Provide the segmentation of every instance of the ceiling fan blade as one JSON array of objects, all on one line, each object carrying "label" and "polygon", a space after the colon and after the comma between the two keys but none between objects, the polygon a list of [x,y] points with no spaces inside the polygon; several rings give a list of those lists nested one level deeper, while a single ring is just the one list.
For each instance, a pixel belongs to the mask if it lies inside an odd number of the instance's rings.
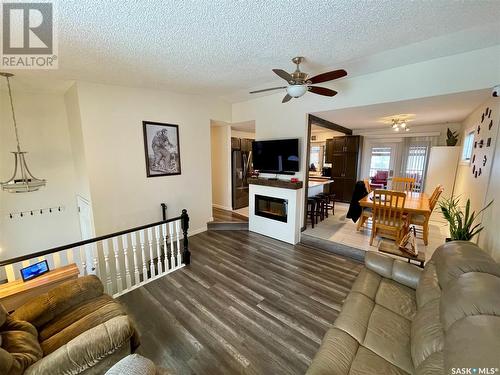
[{"label": "ceiling fan blade", "polygon": [[285,71],[281,69],[272,69],[272,71],[280,77],[288,82],[292,82],[293,81],[293,77],[290,74]]},{"label": "ceiling fan blade", "polygon": [[285,86],[281,87],[277,87],[265,89],[253,91],[252,92],[248,92],[251,94],[263,92],[269,91],[273,90],[284,89],[287,87]]},{"label": "ceiling fan blade", "polygon": [[285,103],[291,100],[292,98],[290,95],[286,94],[282,101],[282,103]]},{"label": "ceiling fan blade", "polygon": [[336,95],[338,93],[335,91],[327,88],[321,87],[310,86],[308,89],[310,92],[321,95],[325,96],[329,96],[332,97]]},{"label": "ceiling fan blade", "polygon": [[346,71],[342,69],[338,70],[323,73],[315,76],[308,79],[312,84],[315,84],[324,82],[341,78],[347,75]]}]

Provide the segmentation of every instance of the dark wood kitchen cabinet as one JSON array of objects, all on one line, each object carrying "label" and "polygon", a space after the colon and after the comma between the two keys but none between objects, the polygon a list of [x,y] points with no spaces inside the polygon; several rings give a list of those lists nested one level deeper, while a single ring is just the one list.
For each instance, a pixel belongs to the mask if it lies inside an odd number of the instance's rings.
[{"label": "dark wood kitchen cabinet", "polygon": [[331,175],[334,181],[331,187],[332,191],[336,194],[336,201],[350,202],[352,195],[358,176],[361,157],[362,136],[344,136],[342,137],[336,137],[326,141],[326,150],[325,161],[332,164]]}]

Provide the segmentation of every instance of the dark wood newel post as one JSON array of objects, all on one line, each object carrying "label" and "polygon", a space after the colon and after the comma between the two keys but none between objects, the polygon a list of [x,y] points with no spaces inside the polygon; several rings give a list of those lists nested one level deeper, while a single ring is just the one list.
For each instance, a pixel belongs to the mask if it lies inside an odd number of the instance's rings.
[{"label": "dark wood newel post", "polygon": [[162,211],[162,215],[163,221],[167,220],[167,205],[165,203],[161,203]]},{"label": "dark wood newel post", "polygon": [[189,221],[189,217],[186,208],[182,210],[181,218],[181,222],[183,233],[183,246],[182,261],[185,265],[189,265],[190,264],[190,260],[191,254],[189,250],[188,243],[188,235]]}]

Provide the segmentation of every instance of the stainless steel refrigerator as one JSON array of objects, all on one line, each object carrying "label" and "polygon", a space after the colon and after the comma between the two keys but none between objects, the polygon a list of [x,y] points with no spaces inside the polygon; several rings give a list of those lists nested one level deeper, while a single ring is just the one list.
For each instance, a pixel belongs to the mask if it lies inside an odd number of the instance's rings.
[{"label": "stainless steel refrigerator", "polygon": [[232,146],[232,206],[234,210],[248,206],[249,192],[249,188],[247,179],[250,175],[252,171],[252,157],[251,144],[252,140],[248,139],[244,139],[232,138],[231,142]]}]

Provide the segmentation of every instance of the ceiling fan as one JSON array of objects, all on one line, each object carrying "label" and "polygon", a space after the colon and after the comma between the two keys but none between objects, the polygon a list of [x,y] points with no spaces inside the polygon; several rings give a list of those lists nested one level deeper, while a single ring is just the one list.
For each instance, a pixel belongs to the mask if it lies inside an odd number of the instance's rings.
[{"label": "ceiling fan", "polygon": [[297,98],[303,96],[308,91],[320,95],[333,97],[337,92],[330,89],[311,85],[341,78],[347,75],[346,71],[342,69],[328,72],[317,75],[313,77],[309,78],[307,73],[300,71],[300,64],[304,61],[304,57],[294,57],[292,61],[296,66],[296,70],[291,74],[281,69],[273,69],[273,72],[288,82],[288,86],[277,87],[254,91],[250,92],[250,94],[282,89],[286,89],[287,93],[281,103],[285,103],[289,101],[293,98]]}]

